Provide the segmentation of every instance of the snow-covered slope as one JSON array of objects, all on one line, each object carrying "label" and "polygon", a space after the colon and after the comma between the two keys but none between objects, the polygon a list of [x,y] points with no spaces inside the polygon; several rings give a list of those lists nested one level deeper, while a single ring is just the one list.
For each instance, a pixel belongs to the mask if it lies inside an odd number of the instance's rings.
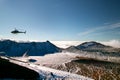
[{"label": "snow-covered slope", "polygon": [[[37,69],[40,73],[40,75],[45,75],[41,77],[44,78],[48,78],[52,79],[54,78],[50,75],[58,76],[56,77],[64,80],[63,77],[65,75],[61,76],[61,72],[59,73],[57,73],[53,71],[54,69],[58,69],[57,72],[59,72],[59,69],[60,70],[64,71],[68,71],[66,72],[71,73],[82,75],[93,78],[96,80],[99,80],[99,76],[96,76],[96,78],[94,78],[94,74],[98,73],[97,72],[98,69],[101,70],[101,64],[103,64],[106,66],[110,67],[109,66],[108,64],[105,64],[108,63],[112,66],[111,64],[113,62],[117,63],[115,62],[120,62],[120,58],[118,57],[108,57],[103,55],[99,56],[101,55],[90,54],[85,52],[81,52],[81,54],[70,53],[66,52],[67,53],[60,53],[50,54],[43,56],[37,56],[21,57],[12,57],[15,59],[26,62],[30,63],[29,65],[33,67],[33,69]],[[76,76],[75,78],[70,76],[68,76],[71,77],[71,78],[70,78],[68,78],[67,74],[66,76],[66,80],[71,80],[71,79],[72,78],[72,79],[73,80],[81,80],[80,78],[78,79]],[[31,59],[36,60],[35,62],[28,61]],[[114,64],[115,69],[117,72],[117,68],[118,66],[118,70],[119,68],[118,64],[116,68]],[[105,70],[104,67],[102,67],[105,72],[109,71],[107,70]],[[50,67],[49,69],[51,70],[46,69],[46,67]],[[93,64],[95,64],[95,65],[95,66],[90,65]],[[105,78],[101,76],[103,80]],[[102,62],[106,62],[107,63],[104,64],[104,63]],[[21,64],[23,65],[23,63],[18,63]],[[99,65],[97,67],[96,64]],[[45,68],[42,66],[46,66]],[[83,59],[86,59],[85,61]],[[86,63],[86,60],[88,61]],[[110,73],[111,75],[113,74],[111,73]],[[80,60],[81,62],[78,61]],[[85,64],[87,63],[88,63],[89,64]],[[42,67],[42,72],[41,70]],[[27,67],[29,67],[28,65]],[[94,72],[95,70],[96,72]],[[103,75],[105,75],[104,73]],[[118,78],[117,80],[119,80]],[[94,61],[95,60],[97,61]],[[52,71],[51,69],[52,68]],[[110,76],[109,77],[110,79]]]},{"label": "snow-covered slope", "polygon": [[14,78],[10,80],[24,80],[24,79],[27,80],[31,80],[29,79],[37,80],[35,79],[39,78],[39,74],[35,71],[25,67],[20,66],[11,62],[9,62],[9,60],[4,59],[0,57],[0,80],[8,80],[10,79],[3,79],[6,78]]},{"label": "snow-covered slope", "polygon": [[34,70],[39,73],[40,77],[40,80],[93,80],[93,79],[79,75],[70,73],[68,72],[57,70],[42,66],[31,63],[25,63],[11,58],[7,58],[11,61],[10,62],[16,63],[17,64],[31,69]]},{"label": "snow-covered slope", "polygon": [[39,56],[44,55],[50,53],[60,52],[61,50],[61,49],[57,47],[50,42],[49,41],[43,42],[17,42],[9,40],[1,40],[0,43],[0,52],[5,52],[6,55],[11,56],[23,56],[23,54],[30,56]]}]

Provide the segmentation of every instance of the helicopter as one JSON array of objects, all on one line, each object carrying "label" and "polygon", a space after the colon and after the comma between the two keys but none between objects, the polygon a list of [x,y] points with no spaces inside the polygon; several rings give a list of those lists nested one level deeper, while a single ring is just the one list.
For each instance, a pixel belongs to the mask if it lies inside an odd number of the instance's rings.
[{"label": "helicopter", "polygon": [[20,31],[15,28],[16,29],[10,32],[13,34],[23,33],[26,34],[26,31],[22,32],[24,31]]}]

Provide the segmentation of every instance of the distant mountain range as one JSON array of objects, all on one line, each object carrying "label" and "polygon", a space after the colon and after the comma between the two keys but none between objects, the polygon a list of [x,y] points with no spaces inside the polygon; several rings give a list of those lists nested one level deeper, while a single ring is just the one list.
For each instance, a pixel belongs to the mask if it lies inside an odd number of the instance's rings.
[{"label": "distant mountain range", "polygon": [[0,54],[3,55],[2,53],[3,53],[8,56],[24,56],[22,55],[27,56],[42,56],[49,53],[49,54],[52,53],[60,52],[61,50],[61,48],[59,48],[50,42],[49,41],[43,42],[17,42],[9,40],[1,40],[0,43],[0,51],[1,53]]},{"label": "distant mountain range", "polygon": [[[31,57],[34,56],[42,56],[48,54],[50,54],[58,52],[62,52],[66,51],[67,53],[66,55],[62,55],[62,58],[61,57],[60,55],[56,54],[54,55],[59,57],[56,58],[52,55],[50,56],[52,57],[44,57],[43,62],[44,62],[44,60],[48,61],[44,63],[44,67],[45,66],[65,71],[69,71],[68,72],[77,74],[82,75],[93,78],[97,80],[98,80],[99,75],[102,73],[103,73],[104,73],[101,79],[106,79],[106,75],[108,76],[110,80],[111,79],[111,75],[116,75],[112,78],[118,79],[119,80],[119,77],[116,76],[119,74],[120,66],[119,62],[120,52],[120,48],[115,48],[108,46],[102,44],[94,41],[86,42],[83,43],[78,45],[79,46],[71,46],[65,49],[62,49],[56,46],[49,41],[43,42],[17,42],[9,40],[1,40],[0,43],[0,55],[7,55],[7,59],[8,58],[14,60],[15,60],[14,58],[12,59],[11,56],[13,57],[16,56],[18,57],[24,56],[32,56],[30,57],[24,57],[30,62],[36,62],[40,60],[42,61],[42,59],[35,59]],[[28,73],[31,75],[32,75],[32,71],[31,72],[31,73],[28,72],[26,68],[22,68],[22,70],[20,66],[14,69],[18,70],[17,69],[17,68],[22,71],[17,72],[20,74],[13,74],[16,72],[12,71],[14,66],[18,66],[6,61],[5,60],[5,63],[1,63],[1,70],[9,64],[9,66],[11,66],[9,70],[9,68],[0,73],[2,75],[1,78],[6,78],[6,76],[10,78],[21,78],[22,75],[23,77],[24,78],[29,78],[29,76],[27,77],[26,74],[21,74],[21,72]],[[55,62],[57,61],[55,59],[57,59],[61,61],[62,61],[62,59],[70,59],[68,58],[72,59],[74,58],[74,60],[70,61],[70,60],[63,63],[59,62],[59,64],[58,65],[54,63],[52,65],[49,60],[54,61]],[[97,74],[95,78],[94,75],[95,74],[99,71],[101,71],[101,72],[100,74]],[[37,75],[34,71],[34,78],[36,78],[38,74]],[[4,62],[1,56],[0,61]],[[36,70],[37,70],[40,68],[37,65]],[[11,76],[6,74],[11,73],[12,72]],[[23,61],[21,61],[16,59],[16,61],[23,62]],[[108,70],[112,71],[112,73],[110,72],[108,72]],[[19,77],[14,77],[14,75],[18,76]],[[39,69],[45,69],[43,67]],[[22,57],[21,60],[23,59],[24,60],[24,58]],[[31,78],[32,76],[30,76],[31,80],[33,78]],[[51,59],[51,58],[55,58],[52,60]],[[66,53],[62,53],[60,54],[64,54]],[[7,70],[8,71],[10,72],[7,73]],[[45,63],[49,62],[48,63],[48,64]],[[40,64],[42,64],[41,63],[37,63]],[[46,75],[50,76],[48,74]],[[51,55],[47,55],[49,56]],[[7,64],[5,65],[3,64]],[[48,70],[46,71],[48,72]],[[73,55],[73,58],[72,57]],[[113,63],[114,62],[116,63]]]},{"label": "distant mountain range", "polygon": [[113,47],[103,45],[103,44],[93,41],[89,42],[85,42],[77,46],[71,46],[66,49],[66,50],[70,50],[73,49],[85,51],[90,50],[95,50],[108,48],[112,48]]},{"label": "distant mountain range", "polygon": [[56,46],[49,41],[43,42],[17,42],[9,40],[0,40],[0,55],[15,56],[44,56],[42,55],[53,53],[65,51],[76,53],[77,51],[77,53],[81,53],[81,51],[92,52],[98,52],[102,53],[106,55],[116,55],[117,53],[117,56],[120,55],[120,48],[115,48],[108,46],[102,44],[94,41],[86,42],[83,43],[77,46],[71,46],[65,49],[62,49]]},{"label": "distant mountain range", "polygon": [[120,56],[120,48],[114,48],[110,46],[107,46],[97,42],[93,41],[89,42],[85,42],[77,46],[71,46],[65,49],[64,51],[66,51],[76,53],[87,52],[91,53],[89,52],[93,53],[97,53],[98,55],[98,53],[104,55],[105,55],[109,56],[107,55],[112,56]]}]

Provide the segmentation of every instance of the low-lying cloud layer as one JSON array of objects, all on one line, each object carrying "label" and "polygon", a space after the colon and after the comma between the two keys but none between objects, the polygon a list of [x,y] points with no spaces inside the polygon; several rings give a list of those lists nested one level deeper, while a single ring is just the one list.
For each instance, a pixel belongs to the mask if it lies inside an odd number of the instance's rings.
[{"label": "low-lying cloud layer", "polygon": [[100,42],[106,45],[108,45],[116,48],[120,48],[120,40],[111,40],[107,42]]},{"label": "low-lying cloud layer", "polygon": [[[57,46],[62,48],[66,48],[70,46],[76,46],[84,42],[87,42],[85,41],[50,41]],[[120,48],[120,40],[112,40],[108,41],[98,41],[101,43],[105,45],[111,46],[116,48]]]},{"label": "low-lying cloud layer", "polygon": [[66,48],[70,46],[76,46],[86,41],[51,41],[52,43],[61,48]]}]

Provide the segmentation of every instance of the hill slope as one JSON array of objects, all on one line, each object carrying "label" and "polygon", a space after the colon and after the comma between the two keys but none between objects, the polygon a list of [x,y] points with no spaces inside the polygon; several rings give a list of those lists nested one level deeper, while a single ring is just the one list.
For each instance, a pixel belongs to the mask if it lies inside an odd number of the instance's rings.
[{"label": "hill slope", "polygon": [[85,42],[77,46],[76,47],[80,49],[89,49],[102,48],[109,48],[111,46],[106,46],[100,43],[93,41],[89,42]]},{"label": "hill slope", "polygon": [[5,52],[6,55],[11,56],[23,56],[24,54],[30,56],[40,56],[50,53],[60,52],[61,50],[61,49],[57,47],[50,42],[49,41],[43,42],[17,42],[9,40],[4,40],[0,41],[0,52]]},{"label": "hill slope", "polygon": [[7,60],[0,58],[0,79],[8,78],[9,80],[9,78],[16,79],[35,79],[39,78],[39,74],[33,70],[29,69],[25,67],[20,66],[16,64],[9,62],[9,60]]},{"label": "hill slope", "polygon": [[92,53],[106,56],[116,56],[116,57],[120,56],[120,48],[115,48],[108,46],[102,44],[94,41],[90,41],[92,42],[86,42],[81,44],[77,46],[71,46],[65,49],[65,51],[77,53],[85,53],[83,52],[87,53],[89,53],[87,52],[94,54]]}]

